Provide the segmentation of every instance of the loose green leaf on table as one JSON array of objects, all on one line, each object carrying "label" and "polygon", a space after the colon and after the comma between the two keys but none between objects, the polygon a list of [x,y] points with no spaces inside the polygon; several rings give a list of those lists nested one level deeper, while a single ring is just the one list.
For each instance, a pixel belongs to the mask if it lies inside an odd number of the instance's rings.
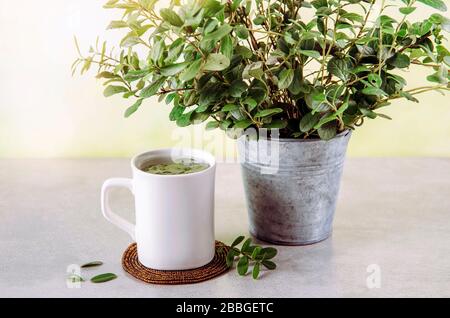
[{"label": "loose green leaf on table", "polygon": [[81,268],[84,268],[95,267],[103,265],[103,262],[101,261],[94,261],[86,263],[82,265],[81,264]]},{"label": "loose green leaf on table", "polygon": [[91,282],[96,283],[101,283],[109,281],[117,278],[117,275],[113,273],[106,273],[98,275],[97,275],[91,278]]}]

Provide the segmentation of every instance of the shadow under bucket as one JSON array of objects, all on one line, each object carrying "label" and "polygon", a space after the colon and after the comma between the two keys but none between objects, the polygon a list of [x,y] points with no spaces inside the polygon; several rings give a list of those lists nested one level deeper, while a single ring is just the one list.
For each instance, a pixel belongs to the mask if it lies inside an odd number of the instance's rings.
[{"label": "shadow under bucket", "polygon": [[248,136],[241,137],[238,141],[241,169],[246,197],[249,220],[249,229],[251,234],[261,240],[282,245],[306,245],[322,241],[331,235],[334,215],[348,142],[351,136],[351,131],[345,131],[330,140],[269,139],[249,140]]}]

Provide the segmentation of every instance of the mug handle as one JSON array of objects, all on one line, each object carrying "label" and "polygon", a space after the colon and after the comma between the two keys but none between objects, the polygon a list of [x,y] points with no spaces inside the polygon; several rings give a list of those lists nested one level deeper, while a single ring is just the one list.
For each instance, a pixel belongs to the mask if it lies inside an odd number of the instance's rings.
[{"label": "mug handle", "polygon": [[106,180],[103,184],[101,191],[101,207],[103,215],[106,219],[115,225],[129,234],[135,242],[135,225],[126,220],[120,216],[112,212],[109,203],[109,196],[111,188],[123,187],[128,188],[133,194],[133,188],[132,179],[126,178],[112,178]]}]

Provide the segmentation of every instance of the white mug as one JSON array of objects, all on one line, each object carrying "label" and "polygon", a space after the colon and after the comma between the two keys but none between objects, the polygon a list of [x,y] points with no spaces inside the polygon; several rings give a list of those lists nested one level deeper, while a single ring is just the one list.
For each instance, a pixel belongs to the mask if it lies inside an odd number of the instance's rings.
[{"label": "white mug", "polygon": [[[101,192],[101,200],[102,212],[105,218],[129,234],[137,244],[138,259],[146,267],[161,270],[180,270],[196,268],[207,264],[213,259],[215,251],[214,218],[215,158],[210,154],[200,150],[175,148],[149,151],[138,155],[132,159],[131,164],[133,178],[114,178],[104,181]],[[163,160],[180,158],[191,158],[210,165],[207,169],[195,173],[176,175],[161,175],[148,173],[142,170],[150,165],[159,163]],[[109,206],[109,192],[112,187],[126,187],[134,194],[135,202],[135,225],[116,214],[112,212]]]}]

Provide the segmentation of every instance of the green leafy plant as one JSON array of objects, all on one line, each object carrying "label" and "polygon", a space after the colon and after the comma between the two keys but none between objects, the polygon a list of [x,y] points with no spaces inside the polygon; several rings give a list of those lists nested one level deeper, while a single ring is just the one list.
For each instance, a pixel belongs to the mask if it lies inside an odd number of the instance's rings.
[{"label": "green leafy plant", "polygon": [[[79,55],[73,66],[73,72],[80,68],[82,74],[94,65],[98,67],[97,77],[105,80],[104,96],[120,94],[127,99],[133,99],[125,113],[126,118],[137,111],[149,97],[155,96],[173,106],[169,118],[182,127],[207,121],[206,129],[279,128],[281,137],[330,139],[340,132],[360,126],[365,119],[390,118],[380,112],[380,108],[389,105],[391,100],[402,98],[417,102],[416,95],[433,90],[441,92],[449,90],[449,76],[450,56],[443,33],[450,31],[450,19],[437,12],[424,21],[415,21],[410,17],[414,11],[425,5],[442,12],[448,10],[443,0],[255,0],[193,0],[187,1],[173,0],[167,8],[158,8],[156,0],[109,0],[104,7],[122,11],[124,19],[112,21],[107,28],[125,30],[119,51],[108,50],[106,43],[98,43],[84,56],[78,48]],[[412,65],[428,69],[428,85],[411,88],[397,70],[405,70]],[[397,20],[391,17],[392,10],[397,11],[401,17]]]},{"label": "green leafy plant", "polygon": [[[239,275],[244,276],[248,273],[249,266],[253,265],[252,276],[256,280],[259,276],[261,268],[262,266],[270,270],[274,270],[276,268],[276,264],[272,260],[277,254],[277,250],[272,247],[263,247],[252,244],[251,237],[245,240],[245,236],[238,236],[231,245],[226,257],[227,266],[232,267],[235,262],[237,262],[237,266],[236,268]],[[237,247],[242,243],[241,249]]]}]

